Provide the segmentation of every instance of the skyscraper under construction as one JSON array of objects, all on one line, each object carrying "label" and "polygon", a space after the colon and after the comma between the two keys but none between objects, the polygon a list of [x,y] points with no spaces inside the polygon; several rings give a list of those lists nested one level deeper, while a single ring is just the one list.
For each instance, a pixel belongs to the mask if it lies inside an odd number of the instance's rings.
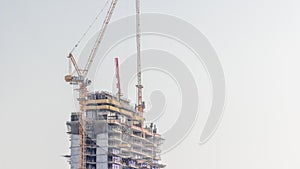
[{"label": "skyscraper under construction", "polygon": [[[138,115],[134,107],[130,106],[129,100],[123,99],[118,100],[118,99],[110,93],[101,91],[103,92],[97,92],[89,93],[86,108],[86,144],[85,148],[86,164],[86,169],[135,169],[139,168],[144,169],[148,168],[155,169],[163,168],[165,166],[160,163],[160,147],[163,142],[163,138],[157,132],[157,127],[151,123],[148,127],[143,127],[144,119]],[[71,113],[71,120],[67,122],[68,130],[71,140],[71,153],[69,161],[72,169],[80,169],[80,147],[79,124],[79,113]]]},{"label": "skyscraper under construction", "polygon": [[[166,166],[160,163],[160,147],[163,142],[163,138],[158,134],[156,125],[151,124],[145,125],[143,116],[145,104],[142,100],[141,63],[140,39],[141,35],[140,30],[140,0],[136,0],[136,35],[137,57],[137,103],[133,107],[129,101],[121,96],[121,92],[119,70],[118,61],[116,58],[116,69],[118,93],[115,95],[103,91],[99,92],[89,92],[88,87],[91,83],[87,76],[103,38],[106,28],[109,23],[118,0],[110,0],[111,2],[102,26],[97,37],[94,45],[84,68],[80,68],[72,54],[82,39],[82,37],[68,55],[69,63],[69,74],[65,76],[65,81],[77,87],[75,89],[78,93],[79,111],[71,113],[70,121],[67,122],[68,131],[67,132],[70,136],[71,146],[70,144],[71,154],[66,156],[69,160],[71,169],[159,169]],[[90,25],[88,30],[93,26]],[[72,68],[76,69],[73,72]]]}]

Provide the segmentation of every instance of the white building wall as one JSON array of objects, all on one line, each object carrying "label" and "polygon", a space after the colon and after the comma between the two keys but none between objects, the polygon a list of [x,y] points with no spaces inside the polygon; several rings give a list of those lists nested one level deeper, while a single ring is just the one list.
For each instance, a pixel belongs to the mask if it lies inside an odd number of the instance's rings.
[{"label": "white building wall", "polygon": [[80,139],[79,135],[76,135],[72,134],[71,137],[71,160],[70,158],[71,164],[71,169],[79,169],[80,165]]},{"label": "white building wall", "polygon": [[97,167],[96,169],[108,169],[108,161],[107,157],[108,149],[108,133],[106,132],[97,135],[97,146],[98,144],[97,151],[97,155],[96,159]]}]

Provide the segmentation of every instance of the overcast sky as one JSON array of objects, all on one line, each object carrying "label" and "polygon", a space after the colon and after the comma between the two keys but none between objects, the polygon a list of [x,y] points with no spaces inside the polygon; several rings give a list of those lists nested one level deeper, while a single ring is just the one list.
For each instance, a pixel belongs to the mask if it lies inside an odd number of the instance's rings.
[{"label": "overcast sky", "polygon": [[[205,115],[199,117],[193,129],[187,138],[178,146],[163,156],[163,162],[167,165],[167,169],[187,168],[200,169],[259,169],[263,168],[278,169],[286,168],[291,169],[296,169],[300,167],[300,131],[298,104],[299,96],[299,83],[298,76],[299,68],[300,10],[300,1],[294,0],[254,0],[250,1],[242,0],[167,0],[161,1],[155,0],[147,1],[143,0],[142,5],[142,12],[169,14],[180,18],[193,25],[206,36],[215,49],[223,66],[226,82],[226,105],[222,121],[214,136],[204,145],[198,145],[201,130],[205,121]],[[63,1],[53,0],[49,1],[27,0],[0,0],[0,75],[1,79],[0,96],[0,169],[24,168],[39,169],[70,168],[65,159],[60,156],[69,153],[69,143],[65,123],[69,118],[70,112],[74,111],[71,87],[64,82],[64,77],[67,72],[67,64],[66,55],[83,33],[104,4],[104,0],[67,0]],[[120,1],[112,20],[116,20],[123,17],[134,14],[134,0]],[[113,76],[113,64],[110,71]],[[162,131],[169,127],[162,126]]]}]

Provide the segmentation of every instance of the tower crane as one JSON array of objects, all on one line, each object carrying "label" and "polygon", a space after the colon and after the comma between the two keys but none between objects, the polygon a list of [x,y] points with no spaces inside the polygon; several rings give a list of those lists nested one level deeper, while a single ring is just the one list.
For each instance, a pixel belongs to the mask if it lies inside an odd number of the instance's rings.
[{"label": "tower crane", "polygon": [[[112,0],[101,28],[94,45],[89,56],[86,64],[83,69],[79,67],[72,53],[74,49],[69,53],[68,58],[70,62],[69,69],[69,74],[65,76],[65,81],[69,83],[78,87],[78,88],[74,90],[79,91],[79,95],[78,99],[80,108],[79,116],[79,124],[80,146],[80,169],[86,169],[86,130],[86,114],[85,116],[86,109],[86,105],[88,93],[87,87],[91,84],[91,80],[87,78],[88,73],[92,65],[98,50],[103,38],[105,32],[113,14],[115,8],[118,0]],[[141,78],[141,58],[140,39],[141,35],[140,24],[140,0],[136,0],[136,35],[137,57],[137,86],[136,84],[137,90],[137,111],[141,117],[143,117],[144,107],[144,103],[142,100],[142,87],[143,89]],[[72,67],[76,68],[75,69],[76,75],[73,75],[72,71]],[[119,98],[121,93],[120,86],[119,86]],[[117,84],[120,85],[120,80]],[[74,46],[77,47],[77,45]],[[117,65],[117,59],[116,62]]]},{"label": "tower crane", "polygon": [[[80,169],[86,169],[86,131],[85,133],[86,127],[86,119],[85,115],[86,109],[86,104],[88,92],[87,87],[91,84],[91,80],[87,79],[88,72],[91,67],[95,57],[100,44],[102,40],[107,27],[111,19],[112,15],[117,3],[117,0],[112,0],[109,8],[97,38],[93,48],[88,58],[88,60],[84,68],[80,69],[72,53],[72,51],[68,56],[68,60],[69,58],[71,64],[69,72],[70,74],[65,76],[65,81],[73,85],[75,85],[79,87],[76,89],[79,93],[79,98],[78,98],[80,109],[80,115],[79,113],[80,119],[79,124],[80,146]],[[77,75],[72,75],[72,65],[73,65],[76,71]]]},{"label": "tower crane", "polygon": [[140,18],[140,0],[136,0],[136,38],[137,56],[137,86],[136,84],[137,90],[137,110],[139,114],[139,116],[143,117],[143,113],[144,111],[145,105],[143,101],[142,95],[142,91],[143,87],[141,77],[141,49],[140,45],[141,37]]}]

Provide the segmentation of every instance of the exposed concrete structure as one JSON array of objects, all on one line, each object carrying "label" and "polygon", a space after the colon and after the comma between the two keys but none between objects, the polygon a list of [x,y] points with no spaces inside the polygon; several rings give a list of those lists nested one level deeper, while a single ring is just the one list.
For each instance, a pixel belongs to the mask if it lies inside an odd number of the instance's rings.
[{"label": "exposed concrete structure", "polygon": [[[89,169],[146,169],[159,169],[165,167],[164,165],[160,164],[160,146],[163,142],[164,139],[157,132],[156,126],[152,124],[148,127],[143,127],[144,118],[139,115],[134,107],[131,106],[129,101],[123,98],[119,99],[107,92],[96,92],[94,93],[89,93],[86,105],[86,142],[85,146],[86,152],[86,168]],[[71,150],[70,161],[71,169],[80,169],[80,147],[79,124],[79,113],[71,113],[71,120],[67,122],[68,132],[70,134]]]}]

